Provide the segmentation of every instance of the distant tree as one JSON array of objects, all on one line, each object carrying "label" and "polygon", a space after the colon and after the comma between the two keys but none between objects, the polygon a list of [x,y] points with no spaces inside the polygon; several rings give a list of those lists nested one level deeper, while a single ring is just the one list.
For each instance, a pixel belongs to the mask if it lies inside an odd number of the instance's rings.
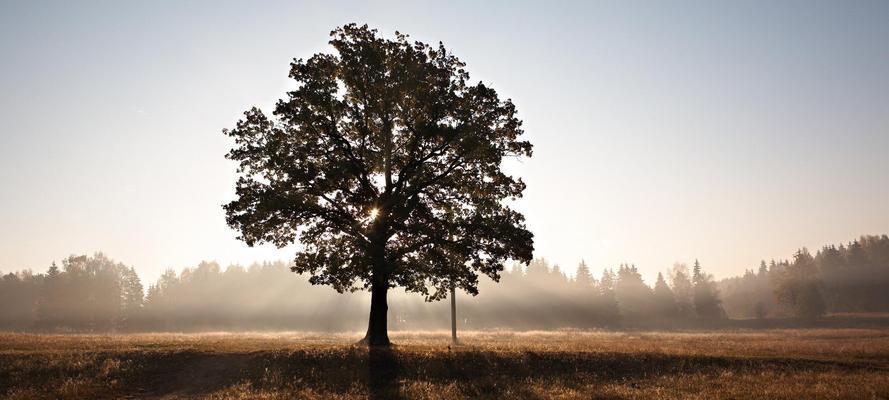
[{"label": "distant tree", "polygon": [[703,272],[702,267],[696,259],[693,269],[693,296],[695,312],[699,318],[710,319],[721,318],[725,316],[721,306],[721,302],[716,285],[711,276]]},{"label": "distant tree", "polygon": [[814,259],[810,254],[807,249],[803,248],[794,255],[794,262],[787,267],[778,284],[776,294],[780,301],[791,309],[797,317],[806,318],[813,318],[823,315],[826,309],[821,290],[822,283]]},{"label": "distant tree", "polygon": [[754,306],[754,317],[757,319],[761,319],[759,320],[766,318],[768,312],[764,302],[762,301],[757,301]]},{"label": "distant tree", "polygon": [[687,265],[683,263],[675,263],[670,273],[670,282],[677,305],[677,312],[680,317],[689,318],[693,316],[694,312],[693,293],[693,286]]},{"label": "distant tree", "polygon": [[586,263],[582,260],[578,266],[577,269],[574,280],[575,285],[582,290],[587,290],[592,288],[594,284],[594,280]]},{"label": "distant tree", "polygon": [[856,240],[850,243],[849,243],[846,249],[846,264],[850,266],[854,266],[860,269],[864,268],[860,268],[868,264],[868,255],[861,242]]},{"label": "distant tree", "polygon": [[603,271],[599,286],[601,297],[601,308],[600,313],[606,321],[613,321],[619,317],[620,312],[617,300],[615,294],[615,283],[616,277],[613,271],[609,269]]},{"label": "distant tree", "polygon": [[567,305],[567,316],[575,321],[574,325],[586,328],[595,326],[597,322],[601,323],[604,318],[601,314],[600,306],[601,300],[600,294],[598,293],[596,281],[585,261],[581,260],[577,267],[575,275],[566,292],[566,296],[571,296],[564,301]]},{"label": "distant tree", "polygon": [[757,277],[761,279],[766,277],[768,273],[768,268],[765,261],[763,259],[761,262],[757,273]]},{"label": "distant tree", "polygon": [[60,270],[57,266],[55,261],[53,261],[47,271],[46,277],[49,278],[53,278],[51,279],[57,278],[61,275],[61,271]]},{"label": "distant tree", "polygon": [[650,315],[652,307],[652,293],[651,288],[646,285],[637,269],[634,265],[621,265],[618,270],[614,290],[617,302],[623,316],[633,319],[638,319]]},{"label": "distant tree", "polygon": [[845,263],[847,267],[843,281],[844,290],[847,301],[847,309],[857,311],[876,311],[889,306],[889,301],[885,295],[885,287],[889,286],[889,282],[886,278],[885,265],[882,270],[871,258],[874,254],[874,241],[877,237],[870,237],[866,236],[847,244],[845,254]]},{"label": "distant tree", "polygon": [[700,283],[704,281],[705,277],[703,273],[702,268],[698,260],[696,258],[692,271],[692,282],[696,287]]},{"label": "distant tree", "polygon": [[822,248],[815,257],[815,263],[817,267],[824,284],[822,287],[826,303],[830,303],[834,309],[853,309],[844,297],[842,292],[850,283],[850,271],[847,267],[845,258],[842,253],[836,246],[830,245]]},{"label": "distant tree", "polygon": [[562,271],[560,266],[558,264],[554,265],[548,278],[547,284],[553,287],[565,287],[568,282],[568,278],[564,272]]},{"label": "distant tree", "polygon": [[753,311],[753,316],[758,319],[764,319],[770,314],[775,307],[775,298],[773,294],[771,281],[772,277],[766,262],[762,259],[756,277],[754,292],[754,296],[756,300]]},{"label": "distant tree", "polygon": [[133,321],[139,318],[143,309],[144,297],[144,288],[139,277],[133,267],[122,267],[119,272],[120,276],[121,298],[121,305],[120,316],[116,324],[120,327],[130,327]]},{"label": "distant tree", "polygon": [[30,328],[35,320],[35,309],[39,299],[39,278],[27,270],[0,276],[0,328],[13,329],[21,329]]},{"label": "distant tree", "polygon": [[533,282],[540,282],[548,280],[552,270],[549,265],[546,259],[542,258],[535,258],[528,264],[525,273],[525,277],[526,277]]},{"label": "distant tree", "polygon": [[50,328],[58,324],[62,298],[61,299],[63,280],[61,271],[57,266],[55,262],[52,262],[44,278],[37,306],[37,325],[42,328]]},{"label": "distant tree", "polygon": [[674,294],[666,282],[662,273],[659,273],[654,287],[653,293],[654,309],[658,317],[665,318],[675,318],[678,310],[676,299]]},{"label": "distant tree", "polygon": [[366,288],[372,292],[366,344],[387,346],[387,292],[395,285],[425,295],[429,301],[444,298],[452,285],[476,295],[479,273],[497,280],[506,260],[532,260],[532,234],[525,228],[523,216],[503,201],[523,195],[524,183],[500,170],[505,157],[531,156],[531,143],[519,140],[523,132],[513,104],[482,83],[471,85],[463,63],[444,48],[411,41],[399,32],[394,40],[382,38],[369,27],[350,24],[331,32],[334,54],[321,54],[293,62],[290,75],[298,85],[285,100],[279,101],[271,119],[254,107],[235,128],[224,132],[236,141],[227,157],[240,163],[235,200],[225,206],[228,223],[248,245],[266,242],[283,247],[298,240],[300,244],[292,271],[311,274],[311,283],[330,285],[339,292]]}]

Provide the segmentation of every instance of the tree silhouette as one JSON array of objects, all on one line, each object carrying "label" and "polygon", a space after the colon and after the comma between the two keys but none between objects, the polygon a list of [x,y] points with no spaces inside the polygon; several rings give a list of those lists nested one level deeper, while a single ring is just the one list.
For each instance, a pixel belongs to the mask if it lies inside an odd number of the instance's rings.
[{"label": "tree silhouette", "polygon": [[699,318],[710,319],[721,318],[725,316],[724,310],[722,308],[717,287],[711,275],[704,273],[700,264],[696,258],[693,268],[692,276],[693,290],[693,297],[695,312]]},{"label": "tree silhouette", "polygon": [[638,320],[643,319],[649,312],[651,308],[651,300],[652,291],[644,282],[641,275],[635,265],[621,265],[618,270],[617,275],[617,279],[614,285],[614,291],[617,302],[624,317],[633,320]]},{"label": "tree silhouette", "polygon": [[599,288],[602,301],[601,310],[602,315],[610,322],[612,322],[618,318],[620,313],[619,307],[615,295],[614,285],[616,278],[614,272],[610,269],[605,269],[602,274],[602,277],[600,281]]},{"label": "tree silhouette", "polygon": [[661,318],[675,318],[677,314],[677,304],[675,296],[672,290],[668,285],[665,280],[662,273],[658,273],[657,279],[653,289],[654,310],[657,316]]},{"label": "tree silhouette", "polygon": [[387,346],[387,291],[395,285],[425,295],[429,301],[444,298],[452,285],[476,295],[479,273],[498,279],[506,259],[530,262],[533,248],[532,234],[525,228],[523,216],[503,203],[522,195],[524,183],[500,170],[505,157],[531,156],[531,143],[518,139],[523,132],[513,104],[482,83],[471,85],[463,63],[443,47],[410,41],[397,31],[395,40],[383,38],[366,26],[351,24],[330,32],[336,54],[317,54],[306,60],[294,60],[290,74],[299,86],[278,103],[271,119],[253,107],[233,129],[224,131],[236,141],[227,157],[240,163],[235,200],[225,206],[228,223],[248,245],[265,242],[283,246],[299,241],[293,272],[311,274],[310,283],[330,285],[339,292],[368,288],[372,294],[366,344]]},{"label": "tree silhouette", "polygon": [[592,290],[594,283],[594,279],[586,263],[582,260],[578,266],[574,280],[575,285],[582,290]]},{"label": "tree silhouette", "polygon": [[794,262],[788,266],[778,283],[776,294],[780,301],[790,307],[796,316],[804,318],[813,318],[823,315],[826,309],[821,293],[822,281],[815,260],[806,249],[802,248],[794,256]]},{"label": "tree silhouette", "polygon": [[38,322],[42,327],[51,327],[58,323],[62,280],[62,272],[53,261],[45,276],[43,286],[36,306]]},{"label": "tree silhouette", "polygon": [[677,312],[680,317],[686,318],[690,318],[694,313],[693,295],[694,291],[687,265],[682,263],[675,263],[670,273],[671,286],[677,306]]}]

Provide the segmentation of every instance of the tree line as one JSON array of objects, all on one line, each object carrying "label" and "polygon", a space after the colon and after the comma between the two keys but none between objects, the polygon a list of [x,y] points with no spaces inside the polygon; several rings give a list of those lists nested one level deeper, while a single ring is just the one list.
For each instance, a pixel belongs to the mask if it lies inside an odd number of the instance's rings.
[{"label": "tree line", "polygon": [[[479,296],[458,295],[458,312],[462,329],[514,328],[519,329],[586,328],[616,326],[679,326],[728,318],[815,318],[827,312],[868,312],[889,310],[889,298],[883,294],[889,289],[889,237],[865,236],[847,244],[825,246],[813,255],[803,248],[795,253],[792,260],[763,261],[757,270],[748,270],[741,276],[715,281],[697,261],[690,267],[681,263],[658,275],[653,285],[646,283],[634,265],[626,264],[594,274],[583,261],[571,278],[560,267],[540,258],[503,272],[499,282],[483,278],[479,283]],[[339,294],[329,288],[312,285],[307,277],[291,273],[289,264],[277,262],[222,268],[215,262],[205,262],[177,273],[170,269],[145,289],[135,270],[100,253],[92,256],[72,256],[61,261],[61,268],[54,263],[43,274],[26,271],[5,274],[0,281],[0,329],[15,330],[81,331],[293,329],[334,331],[361,330],[369,300],[364,292]],[[390,326],[396,329],[445,329],[448,322],[447,302],[425,303],[422,297],[395,290],[390,295]]]},{"label": "tree line", "polygon": [[808,318],[816,317],[828,312],[879,312],[889,310],[889,252],[889,236],[864,236],[846,244],[824,246],[813,255],[805,247],[795,253],[792,260],[762,261],[756,269],[747,270],[743,275],[723,280],[719,284],[728,314],[737,318],[757,318],[794,316]]},{"label": "tree line", "polygon": [[100,253],[92,257],[82,256],[72,256],[62,260],[62,269],[53,262],[46,273],[34,274],[29,270],[5,274],[0,281],[0,327],[7,329],[59,329],[79,331],[104,331],[128,326],[144,314],[144,293],[141,281],[133,268],[112,260]]}]

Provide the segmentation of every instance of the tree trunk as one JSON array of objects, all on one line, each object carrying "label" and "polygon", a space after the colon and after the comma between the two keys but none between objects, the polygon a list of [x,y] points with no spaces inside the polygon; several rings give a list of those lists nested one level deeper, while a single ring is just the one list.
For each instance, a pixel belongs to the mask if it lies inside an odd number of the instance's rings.
[{"label": "tree trunk", "polygon": [[389,273],[386,261],[385,236],[384,218],[388,217],[384,209],[374,222],[379,225],[375,226],[372,236],[372,246],[371,253],[373,261],[371,283],[371,305],[367,332],[361,343],[371,346],[389,346],[390,342],[388,337],[387,316],[388,311],[387,294],[389,287]]},{"label": "tree trunk", "polygon": [[457,333],[456,310],[455,289],[453,286],[450,288],[451,312],[451,323],[452,337],[452,341],[455,345],[457,342]]},{"label": "tree trunk", "polygon": [[369,346],[389,346],[390,342],[388,337],[387,322],[387,313],[388,309],[387,300],[388,285],[384,284],[378,285],[376,284],[371,287],[371,304],[367,334],[361,342]]}]

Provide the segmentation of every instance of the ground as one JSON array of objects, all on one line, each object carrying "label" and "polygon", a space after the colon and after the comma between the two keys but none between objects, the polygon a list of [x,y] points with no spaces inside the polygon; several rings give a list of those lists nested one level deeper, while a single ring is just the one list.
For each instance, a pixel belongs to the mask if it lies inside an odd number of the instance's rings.
[{"label": "ground", "polygon": [[263,399],[291,398],[324,399],[461,399],[465,398],[648,399],[801,399],[889,399],[889,329],[788,329],[776,330],[660,332],[463,332],[460,345],[449,347],[449,333],[396,332],[391,335],[396,345],[390,350],[372,350],[351,344],[361,336],[293,333],[237,333],[105,335],[43,335],[0,333],[0,397],[12,399],[152,398]]}]

